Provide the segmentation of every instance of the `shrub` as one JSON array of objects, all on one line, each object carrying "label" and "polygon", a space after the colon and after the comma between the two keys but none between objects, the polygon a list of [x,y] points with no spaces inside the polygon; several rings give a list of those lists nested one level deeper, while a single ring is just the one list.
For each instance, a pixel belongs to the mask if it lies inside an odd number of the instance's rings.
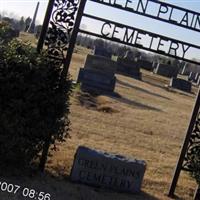
[{"label": "shrub", "polygon": [[68,135],[69,126],[70,122],[68,118],[69,110],[69,98],[71,91],[71,82],[69,76],[60,86],[61,72],[61,68],[53,61],[49,60],[45,53],[37,54],[30,44],[21,43],[15,39],[8,43],[0,46],[1,57],[0,58],[0,140],[0,161],[6,165],[30,167],[30,165],[35,159],[39,158],[40,153],[44,147],[45,142],[49,142],[54,146],[56,141],[62,142]]},{"label": "shrub", "polygon": [[19,35],[19,30],[17,30],[13,29],[9,23],[5,21],[0,21],[0,44],[6,43],[10,41],[15,37],[18,37]]}]

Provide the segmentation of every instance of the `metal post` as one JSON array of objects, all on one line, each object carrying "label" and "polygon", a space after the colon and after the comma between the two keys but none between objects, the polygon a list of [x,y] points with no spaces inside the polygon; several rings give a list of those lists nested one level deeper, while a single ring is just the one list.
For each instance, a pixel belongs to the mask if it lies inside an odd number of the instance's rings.
[{"label": "metal post", "polygon": [[56,0],[49,0],[49,1],[46,12],[42,27],[42,28],[38,42],[37,47],[37,51],[38,53],[42,50],[44,42],[48,28],[49,23],[51,16],[54,5],[54,1]]},{"label": "metal post", "polygon": [[66,58],[64,60],[64,64],[62,74],[61,76],[63,80],[65,79],[68,73],[69,68],[70,64],[74,49],[76,41],[77,36],[79,31],[79,28],[81,21],[85,6],[87,0],[81,0],[79,7],[79,8],[76,19],[72,33],[70,40],[69,46],[67,52]]},{"label": "metal post", "polygon": [[192,133],[196,120],[199,111],[200,103],[200,88],[198,91],[198,95],[197,95],[195,104],[193,109],[191,118],[190,123],[188,127],[187,131],[183,144],[179,158],[175,169],[174,174],[171,185],[170,186],[168,196],[173,198],[175,190],[178,180],[182,167],[186,152],[187,152],[187,148],[189,143],[190,137]]}]

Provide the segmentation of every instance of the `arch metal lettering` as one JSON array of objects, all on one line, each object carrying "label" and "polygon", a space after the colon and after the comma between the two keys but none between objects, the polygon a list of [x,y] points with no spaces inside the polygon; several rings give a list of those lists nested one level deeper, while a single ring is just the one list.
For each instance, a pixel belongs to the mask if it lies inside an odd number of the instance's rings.
[{"label": "arch metal lettering", "polygon": [[[200,13],[187,9],[167,3],[158,1],[159,0],[105,0],[90,0],[90,1],[98,3],[116,8],[126,11],[138,14],[144,16],[148,17],[172,24],[185,28],[195,31],[200,32]],[[181,16],[179,18],[175,17],[176,13],[177,14]]]}]

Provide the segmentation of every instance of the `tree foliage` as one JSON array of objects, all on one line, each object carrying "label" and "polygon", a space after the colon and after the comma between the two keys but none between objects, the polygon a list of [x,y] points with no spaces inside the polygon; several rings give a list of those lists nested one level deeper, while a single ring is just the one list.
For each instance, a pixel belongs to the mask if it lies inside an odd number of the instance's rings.
[{"label": "tree foliage", "polygon": [[0,44],[6,43],[10,41],[15,37],[18,37],[19,36],[19,32],[18,30],[14,30],[10,25],[8,22],[4,21],[0,21]]}]

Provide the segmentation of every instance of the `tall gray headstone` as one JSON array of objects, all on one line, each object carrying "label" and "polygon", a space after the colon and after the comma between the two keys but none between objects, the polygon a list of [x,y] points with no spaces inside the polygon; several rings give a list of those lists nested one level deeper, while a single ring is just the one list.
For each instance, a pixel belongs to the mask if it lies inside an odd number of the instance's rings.
[{"label": "tall gray headstone", "polygon": [[117,66],[116,62],[110,59],[102,56],[88,55],[87,56],[84,67],[80,69],[77,82],[81,82],[81,89],[85,91],[92,92],[102,92],[100,93],[107,92],[113,92],[115,87],[116,79],[115,74],[117,67]]},{"label": "tall gray headstone", "polygon": [[32,21],[27,31],[27,32],[32,33],[34,33],[35,29],[35,23],[36,19],[39,6],[39,2],[38,2],[34,13]]}]

